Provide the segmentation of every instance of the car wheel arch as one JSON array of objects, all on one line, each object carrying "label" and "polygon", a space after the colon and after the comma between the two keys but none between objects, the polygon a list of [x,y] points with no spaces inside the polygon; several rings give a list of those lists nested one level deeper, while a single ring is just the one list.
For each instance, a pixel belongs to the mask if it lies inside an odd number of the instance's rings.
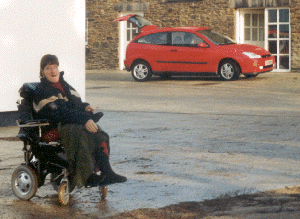
[{"label": "car wheel arch", "polygon": [[152,76],[152,70],[150,64],[146,61],[142,59],[139,59],[134,62],[133,63],[131,68],[131,72],[132,76],[136,81],[140,82],[149,81]]},{"label": "car wheel arch", "polygon": [[131,71],[134,65],[138,62],[146,62],[150,67],[150,68],[152,72],[152,68],[150,64],[147,60],[143,59],[139,59],[141,58],[137,59],[134,59],[136,60],[132,61],[130,68],[130,72]]},{"label": "car wheel arch", "polygon": [[218,65],[217,72],[217,73],[221,79],[227,81],[237,80],[242,72],[240,64],[234,59],[230,58],[225,58],[221,60],[220,61]]},{"label": "car wheel arch", "polygon": [[224,58],[219,61],[217,69],[217,72],[219,75],[218,71],[222,63],[227,61],[231,61],[235,63],[238,67],[240,71],[241,75],[242,73],[242,69],[239,63],[239,62],[232,58]]}]

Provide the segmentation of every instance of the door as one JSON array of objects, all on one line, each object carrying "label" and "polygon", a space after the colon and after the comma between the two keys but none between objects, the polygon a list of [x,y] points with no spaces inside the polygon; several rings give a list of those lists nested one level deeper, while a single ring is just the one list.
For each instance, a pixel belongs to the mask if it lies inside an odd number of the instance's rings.
[{"label": "door", "polygon": [[169,59],[170,67],[170,71],[177,72],[210,72],[209,65],[209,60],[210,56],[209,52],[209,48],[202,48],[198,46],[201,43],[206,43],[203,39],[193,33],[177,31],[173,31],[171,37],[171,41],[172,45],[169,48],[170,54]]},{"label": "door", "polygon": [[[126,50],[127,46],[129,43],[138,33],[139,32],[138,27],[135,27],[132,23],[127,21],[122,21],[124,22],[120,22],[119,31],[119,38],[120,42],[119,47],[119,69],[122,70],[125,68],[124,64],[124,60],[126,56]],[[123,12],[125,13],[121,13],[121,17],[131,14],[137,14],[141,16],[145,15],[142,13],[144,12]]]},{"label": "door", "polygon": [[287,72],[291,70],[291,41],[290,18],[290,12],[288,8],[281,8],[277,9],[266,9],[265,13],[266,21],[266,25],[265,23],[266,29],[266,48],[271,54],[275,56],[275,66],[274,71]]},{"label": "door", "polygon": [[154,33],[146,35],[137,39],[137,47],[135,51],[139,58],[146,60],[150,65],[152,69],[152,71],[171,71],[172,60],[173,54],[172,49],[170,49],[170,32],[160,32],[158,33]]},{"label": "door", "polygon": [[246,9],[240,9],[238,10],[237,11],[237,24],[236,39],[237,43],[256,45],[264,48],[265,39],[264,35],[265,35],[264,27],[265,29],[264,9],[248,10],[250,9],[244,10]]},{"label": "door", "polygon": [[255,45],[260,47],[264,47],[264,10],[257,10],[253,11],[245,12],[244,17],[244,43],[246,44],[250,44]]},{"label": "door", "polygon": [[[238,43],[246,43],[256,45],[264,48],[270,52],[275,58],[275,66],[273,71],[288,72],[291,70],[291,39],[290,16],[290,12],[289,8],[267,8],[263,9],[255,9],[251,10],[247,9],[238,9],[236,14],[237,20],[236,39]],[[264,24],[262,27],[262,22]]]}]

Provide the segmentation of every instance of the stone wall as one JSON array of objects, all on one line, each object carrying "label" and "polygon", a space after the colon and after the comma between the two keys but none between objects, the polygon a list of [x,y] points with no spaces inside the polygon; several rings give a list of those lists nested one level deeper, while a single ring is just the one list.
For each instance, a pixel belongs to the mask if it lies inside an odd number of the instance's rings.
[{"label": "stone wall", "polygon": [[130,5],[134,7],[139,7],[139,4],[144,5],[143,9],[145,18],[152,22],[155,25],[159,27],[178,26],[201,26],[210,27],[232,38],[234,38],[235,9],[230,8],[230,1],[226,0],[203,0],[190,2],[180,1],[177,2],[165,0],[146,0],[142,2],[138,0],[136,1],[127,1],[124,6],[124,1],[112,0],[103,1],[101,0],[86,0],[86,12],[88,20],[88,46],[86,60],[86,69],[89,70],[118,69],[118,65],[119,29],[118,22],[113,22],[113,20],[119,17],[121,13],[117,10],[126,10]]},{"label": "stone wall", "polygon": [[119,23],[112,21],[120,16],[120,11],[135,10],[133,9],[143,10],[145,18],[152,22],[155,25],[159,27],[178,26],[199,26],[210,27],[217,31],[234,39],[235,37],[235,9],[239,7],[253,7],[258,4],[262,4],[266,5],[273,4],[273,6],[290,6],[292,41],[292,49],[291,54],[292,66],[292,70],[296,71],[300,69],[300,0],[197,0],[193,1],[175,0],[131,0],[126,1],[114,0],[86,0],[86,10],[88,21],[88,47],[86,59],[86,69],[91,70],[118,69],[119,53],[118,55],[119,39]]},{"label": "stone wall", "polygon": [[231,7],[235,8],[239,8],[264,7],[262,8],[269,7],[287,7],[292,6],[290,5],[294,3],[294,0],[230,0],[231,2]]},{"label": "stone wall", "polygon": [[293,4],[290,10],[291,34],[291,58],[292,66],[291,64],[292,70],[293,72],[300,71],[300,21],[300,0],[293,0]]},{"label": "stone wall", "polygon": [[116,69],[118,66],[118,23],[113,23],[113,20],[119,16],[119,12],[113,10],[114,4],[119,1],[114,1],[90,0],[86,0],[86,16],[88,20],[88,43],[86,55],[86,69]]}]

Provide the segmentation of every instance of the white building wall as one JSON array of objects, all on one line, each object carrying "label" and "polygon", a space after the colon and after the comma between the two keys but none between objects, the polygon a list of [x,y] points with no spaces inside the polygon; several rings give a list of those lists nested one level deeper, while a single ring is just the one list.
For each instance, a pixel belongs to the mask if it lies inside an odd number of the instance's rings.
[{"label": "white building wall", "polygon": [[0,100],[0,112],[11,111],[17,110],[16,101],[19,98],[18,91],[24,82],[35,82],[39,81],[39,67],[41,57],[46,54],[52,54],[57,55],[60,62],[60,70],[65,72],[65,78],[81,95],[84,100],[85,94],[85,0],[52,0],[48,1],[32,0],[0,0]]}]

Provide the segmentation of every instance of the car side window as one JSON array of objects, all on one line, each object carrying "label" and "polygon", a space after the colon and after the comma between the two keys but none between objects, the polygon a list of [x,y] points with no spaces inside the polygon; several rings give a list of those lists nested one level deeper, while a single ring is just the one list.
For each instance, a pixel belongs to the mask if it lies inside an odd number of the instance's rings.
[{"label": "car side window", "polygon": [[143,44],[147,44],[162,45],[167,45],[168,43],[168,33],[166,32],[162,32],[164,33],[155,33],[147,35],[136,40],[135,42]]},{"label": "car side window", "polygon": [[192,33],[186,32],[172,32],[172,45],[174,46],[191,47],[197,47],[199,43],[205,43],[205,41],[203,40],[198,36]]}]

